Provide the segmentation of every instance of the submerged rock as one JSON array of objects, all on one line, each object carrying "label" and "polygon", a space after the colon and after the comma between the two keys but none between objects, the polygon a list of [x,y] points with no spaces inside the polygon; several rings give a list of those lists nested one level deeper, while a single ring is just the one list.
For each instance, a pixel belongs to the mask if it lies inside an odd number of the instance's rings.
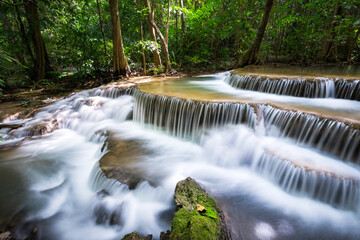
[{"label": "submerged rock", "polygon": [[[172,222],[172,228],[169,237],[171,239],[177,239],[181,240],[188,239],[231,239],[230,235],[226,227],[223,213],[216,203],[214,199],[210,198],[204,189],[203,190],[197,182],[189,177],[188,178],[178,183],[175,190],[175,202],[177,211]],[[197,205],[199,204],[207,210],[201,208],[202,212],[197,210]],[[165,233],[163,238],[160,239],[167,239]]]},{"label": "submerged rock", "polygon": [[110,133],[104,145],[103,150],[107,149],[107,153],[100,159],[100,167],[103,171],[106,177],[115,179],[120,182],[127,185],[131,189],[135,189],[140,182],[144,181],[148,181],[150,185],[155,185],[154,182],[149,179],[147,179],[142,169],[138,166],[138,162],[140,161],[142,157],[147,156],[151,154],[148,150],[142,147],[144,143],[140,141],[136,140],[126,140],[116,136],[114,134]]},{"label": "submerged rock", "polygon": [[26,137],[41,136],[52,132],[58,129],[58,123],[56,119],[47,119],[41,122],[32,124],[32,122],[30,122],[23,124],[19,124],[16,126],[10,127],[8,127],[13,129],[8,134],[8,136],[15,137],[15,138]]}]

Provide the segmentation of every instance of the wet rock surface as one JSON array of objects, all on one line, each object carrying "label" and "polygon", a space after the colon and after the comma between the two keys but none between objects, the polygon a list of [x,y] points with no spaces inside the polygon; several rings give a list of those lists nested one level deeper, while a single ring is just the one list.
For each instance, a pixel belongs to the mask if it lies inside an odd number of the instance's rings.
[{"label": "wet rock surface", "polygon": [[41,122],[33,125],[31,124],[20,127],[10,131],[8,135],[16,137],[20,137],[24,136],[29,137],[36,136],[40,136],[52,132],[58,128],[58,123],[56,119],[50,119],[47,121]]},{"label": "wet rock surface", "polygon": [[143,147],[142,148],[143,143],[138,140],[125,140],[120,137],[110,133],[107,139],[104,144],[108,152],[100,159],[100,167],[108,178],[112,178],[122,183],[127,185],[131,189],[135,189],[138,184],[142,181],[148,181],[151,185],[155,185],[154,181],[149,180],[151,179],[146,179],[145,174],[141,168],[137,166],[141,158],[152,153]]},{"label": "wet rock surface", "polygon": [[0,240],[10,240],[15,239],[10,231],[5,231],[7,232],[0,233]]}]

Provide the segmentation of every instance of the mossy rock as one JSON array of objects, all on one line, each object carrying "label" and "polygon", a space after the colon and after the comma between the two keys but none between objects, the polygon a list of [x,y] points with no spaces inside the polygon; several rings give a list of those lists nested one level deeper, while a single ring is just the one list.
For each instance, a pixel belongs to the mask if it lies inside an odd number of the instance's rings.
[{"label": "mossy rock", "polygon": [[152,240],[152,235],[144,236],[146,237],[141,237],[138,232],[133,232],[131,233],[126,235],[120,240]]},{"label": "mossy rock", "polygon": [[[175,190],[175,200],[177,211],[172,222],[172,228],[170,236],[170,239],[178,239],[184,240],[204,239],[208,240],[212,239],[216,240],[221,239],[231,239],[225,223],[223,214],[221,210],[213,199],[209,197],[205,190],[201,188],[199,184],[195,182],[196,181],[189,177],[188,178],[178,183]],[[203,206],[207,209],[207,212],[213,212],[214,216],[208,216],[208,214],[198,212],[196,208],[197,203]]]}]

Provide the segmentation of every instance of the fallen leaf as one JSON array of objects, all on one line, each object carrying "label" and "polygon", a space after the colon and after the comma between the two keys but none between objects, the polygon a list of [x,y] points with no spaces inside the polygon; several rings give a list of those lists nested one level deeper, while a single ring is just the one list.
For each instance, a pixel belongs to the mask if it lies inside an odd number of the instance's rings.
[{"label": "fallen leaf", "polygon": [[197,211],[200,212],[206,212],[207,210],[205,207],[199,204],[197,204]]}]

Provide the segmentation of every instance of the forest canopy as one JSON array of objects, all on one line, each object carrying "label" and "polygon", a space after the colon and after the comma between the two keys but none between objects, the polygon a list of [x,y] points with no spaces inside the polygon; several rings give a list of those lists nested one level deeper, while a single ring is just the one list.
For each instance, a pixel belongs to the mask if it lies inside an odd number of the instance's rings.
[{"label": "forest canopy", "polygon": [[[348,63],[360,62],[360,0],[238,0],[234,1],[226,0],[156,0],[26,0],[0,0],[0,9],[0,93],[8,88],[23,86],[28,87],[42,87],[73,73],[82,76],[96,71],[113,72],[129,75],[131,71],[154,74],[168,72],[172,69],[182,69],[211,66],[215,68],[270,62],[323,63],[335,62]],[[256,58],[243,64],[245,54],[252,54]],[[258,51],[253,52],[254,45],[258,45]],[[119,70],[114,69],[119,60]],[[120,26],[116,25],[118,16]],[[123,50],[125,58],[121,58]]]}]

